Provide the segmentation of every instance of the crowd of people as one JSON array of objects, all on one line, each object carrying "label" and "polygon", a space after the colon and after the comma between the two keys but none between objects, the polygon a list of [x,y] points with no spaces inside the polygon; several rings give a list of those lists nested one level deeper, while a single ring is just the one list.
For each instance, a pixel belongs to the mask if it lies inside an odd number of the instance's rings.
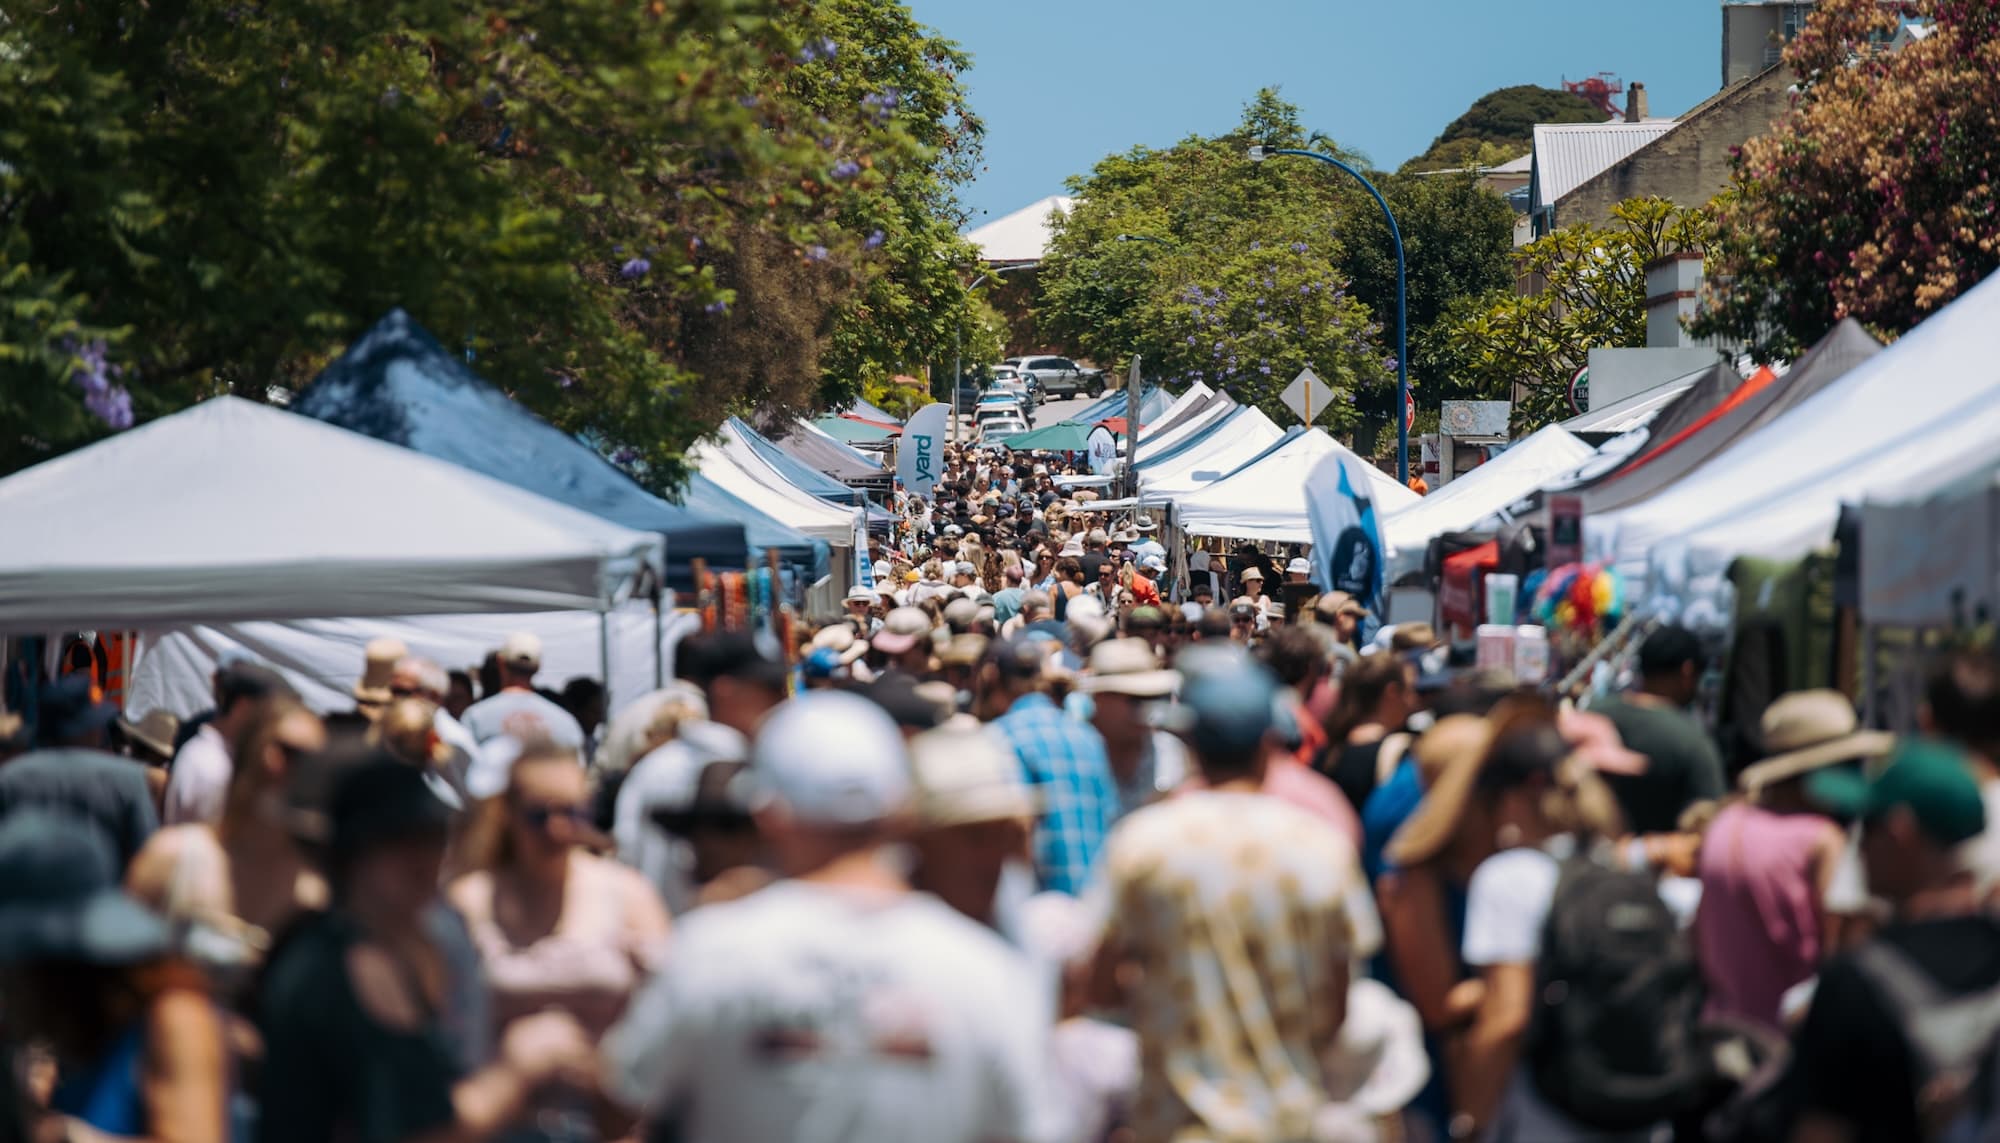
[{"label": "crowd of people", "polygon": [[675,682],[607,711],[594,681],[540,692],[541,646],[524,634],[495,649],[478,683],[385,639],[365,648],[351,710],[312,712],[273,669],[238,655],[216,670],[213,711],[183,727],[122,715],[77,675],[51,681],[0,752],[0,1025],[17,1062],[0,1138],[295,1141],[588,1140],[1139,1143],[1419,1140],[1901,1140],[1985,1137],[2000,1121],[1992,1047],[2000,1017],[2000,659],[1970,650],[1944,656],[1928,683],[1922,736],[1900,739],[1862,729],[1848,700],[1832,690],[1785,694],[1762,716],[1762,760],[1732,773],[1692,710],[1707,650],[1673,625],[1646,637],[1628,691],[1580,710],[1488,668],[1423,625],[1385,625],[1349,597],[1300,591],[1312,568],[1293,554],[1211,553],[1170,586],[1156,521],[1059,490],[1047,459],[955,450],[933,500],[908,504],[871,559],[872,583],[785,648],[772,631],[698,633],[677,648]]}]

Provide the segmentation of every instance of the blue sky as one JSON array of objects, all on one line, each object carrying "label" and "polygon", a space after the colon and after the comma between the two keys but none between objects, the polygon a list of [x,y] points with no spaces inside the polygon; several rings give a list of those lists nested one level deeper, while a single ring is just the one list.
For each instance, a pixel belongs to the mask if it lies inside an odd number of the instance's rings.
[{"label": "blue sky", "polygon": [[1678,114],[1714,93],[1721,81],[1719,0],[1401,0],[1371,5],[1335,0],[905,0],[920,19],[958,42],[975,57],[968,81],[974,108],[986,121],[984,170],[964,195],[974,226],[1061,190],[1066,176],[1087,171],[1101,156],[1140,144],[1162,148],[1191,133],[1213,133],[1230,127],[1259,86],[1274,85],[1302,111],[1304,121],[1390,169],[1421,150],[1476,97],[1495,88],[1529,82],[1551,87],[1604,70],[1646,83],[1652,115]]}]

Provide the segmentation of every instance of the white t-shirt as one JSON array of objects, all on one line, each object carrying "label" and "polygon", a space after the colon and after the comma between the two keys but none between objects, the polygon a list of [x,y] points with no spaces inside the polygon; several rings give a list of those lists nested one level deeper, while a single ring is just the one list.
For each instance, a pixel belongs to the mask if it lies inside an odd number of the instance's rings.
[{"label": "white t-shirt", "polygon": [[702,771],[710,761],[747,758],[747,745],[738,731],[715,722],[693,721],[682,724],[678,737],[653,750],[634,764],[617,794],[613,814],[613,834],[620,860],[638,870],[657,889],[671,913],[678,915],[694,906],[696,888],[689,879],[693,856],[685,844],[650,819],[655,809],[684,809],[693,799]]},{"label": "white t-shirt", "polygon": [[203,725],[174,758],[164,793],[162,820],[168,826],[189,823],[217,823],[221,818],[233,769],[228,747],[221,733],[211,723]]},{"label": "white t-shirt", "polygon": [[1541,936],[1561,872],[1557,858],[1541,848],[1523,847],[1505,850],[1488,857],[1476,869],[1468,883],[1462,952],[1466,964],[1477,967],[1533,962],[1538,958]]},{"label": "white t-shirt", "polygon": [[465,729],[481,744],[503,735],[521,738],[544,736],[560,746],[582,752],[586,740],[579,723],[562,707],[530,690],[504,690],[474,704],[465,711],[461,721]]},{"label": "white t-shirt", "polygon": [[803,1138],[858,1143],[986,1143],[993,1140],[1054,1140],[1063,1128],[1046,1076],[1050,1023],[1026,964],[996,936],[924,893],[883,897],[786,880],[734,902],[695,909],[677,928],[667,965],[641,992],[603,1044],[606,1091],[657,1119],[672,1119],[691,1143],[750,1143]]}]

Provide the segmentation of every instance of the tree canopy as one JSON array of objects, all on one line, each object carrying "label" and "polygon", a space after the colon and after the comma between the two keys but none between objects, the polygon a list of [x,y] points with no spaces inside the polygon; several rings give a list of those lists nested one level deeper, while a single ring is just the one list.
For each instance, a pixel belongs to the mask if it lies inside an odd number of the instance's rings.
[{"label": "tree canopy", "polygon": [[140,7],[57,1],[14,11],[0,27],[0,472],[31,463],[103,432],[226,391],[262,400],[306,379],[386,310],[400,305],[528,406],[565,428],[586,431],[661,484],[675,477],[680,450],[729,411],[807,409],[827,390],[855,391],[869,371],[933,349],[969,304],[950,266],[963,257],[952,194],[976,159],[980,125],[964,109],[961,54],[890,3],[850,0],[800,6],[779,0],[583,0],[557,5],[400,0],[371,4],[212,5],[166,0]]},{"label": "tree canopy", "polygon": [[1897,28],[1893,13],[1873,0],[1823,0],[1784,55],[1801,82],[1796,109],[1772,131],[1747,143],[1736,156],[1734,185],[1718,207],[1722,237],[1711,257],[1709,302],[1696,330],[1745,341],[1761,359],[1791,356],[1849,315],[1889,336],[1905,332],[2000,266],[2000,207],[1993,174],[2000,169],[2000,8],[1990,3],[1930,0],[1917,8],[1935,21],[1930,35],[1889,52],[1881,47]]},{"label": "tree canopy", "polygon": [[1539,123],[1578,123],[1601,122],[1604,114],[1595,106],[1576,93],[1533,85],[1519,85],[1495,90],[1476,99],[1468,110],[1448,124],[1425,152],[1406,163],[1403,170],[1441,170],[1476,165],[1496,165],[1527,153],[1532,144],[1534,126]]},{"label": "tree canopy", "polygon": [[[1108,364],[1140,354],[1148,375],[1218,387],[1286,422],[1293,418],[1277,395],[1307,365],[1346,398],[1315,421],[1330,428],[1370,430],[1393,409],[1395,277],[1388,232],[1375,202],[1348,176],[1307,160],[1280,158],[1253,165],[1245,155],[1251,143],[1320,149],[1365,170],[1366,160],[1301,127],[1296,109],[1266,89],[1247,106],[1239,126],[1220,136],[1192,136],[1165,150],[1141,148],[1106,158],[1070,185],[1078,205],[1059,221],[1041,272],[1037,320],[1044,333]],[[1408,252],[1412,336],[1466,290],[1480,291],[1506,283],[1512,213],[1468,176],[1422,179],[1372,174],[1397,215]]]}]

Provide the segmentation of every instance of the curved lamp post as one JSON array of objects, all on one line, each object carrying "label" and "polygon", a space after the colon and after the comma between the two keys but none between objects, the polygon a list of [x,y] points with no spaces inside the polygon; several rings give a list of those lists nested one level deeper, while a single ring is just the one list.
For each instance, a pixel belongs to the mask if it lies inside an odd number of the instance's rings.
[{"label": "curved lamp post", "polygon": [[1398,225],[1392,211],[1383,196],[1371,182],[1355,168],[1327,154],[1308,150],[1254,145],[1247,150],[1250,161],[1260,163],[1271,156],[1295,156],[1313,159],[1337,168],[1358,181],[1376,201],[1387,222],[1395,254],[1397,281],[1397,321],[1398,331],[1397,356],[1398,388],[1394,415],[1397,427],[1397,461],[1400,478],[1406,485],[1410,477],[1408,451],[1408,421],[1409,395],[1407,368],[1407,312],[1405,255]]}]

